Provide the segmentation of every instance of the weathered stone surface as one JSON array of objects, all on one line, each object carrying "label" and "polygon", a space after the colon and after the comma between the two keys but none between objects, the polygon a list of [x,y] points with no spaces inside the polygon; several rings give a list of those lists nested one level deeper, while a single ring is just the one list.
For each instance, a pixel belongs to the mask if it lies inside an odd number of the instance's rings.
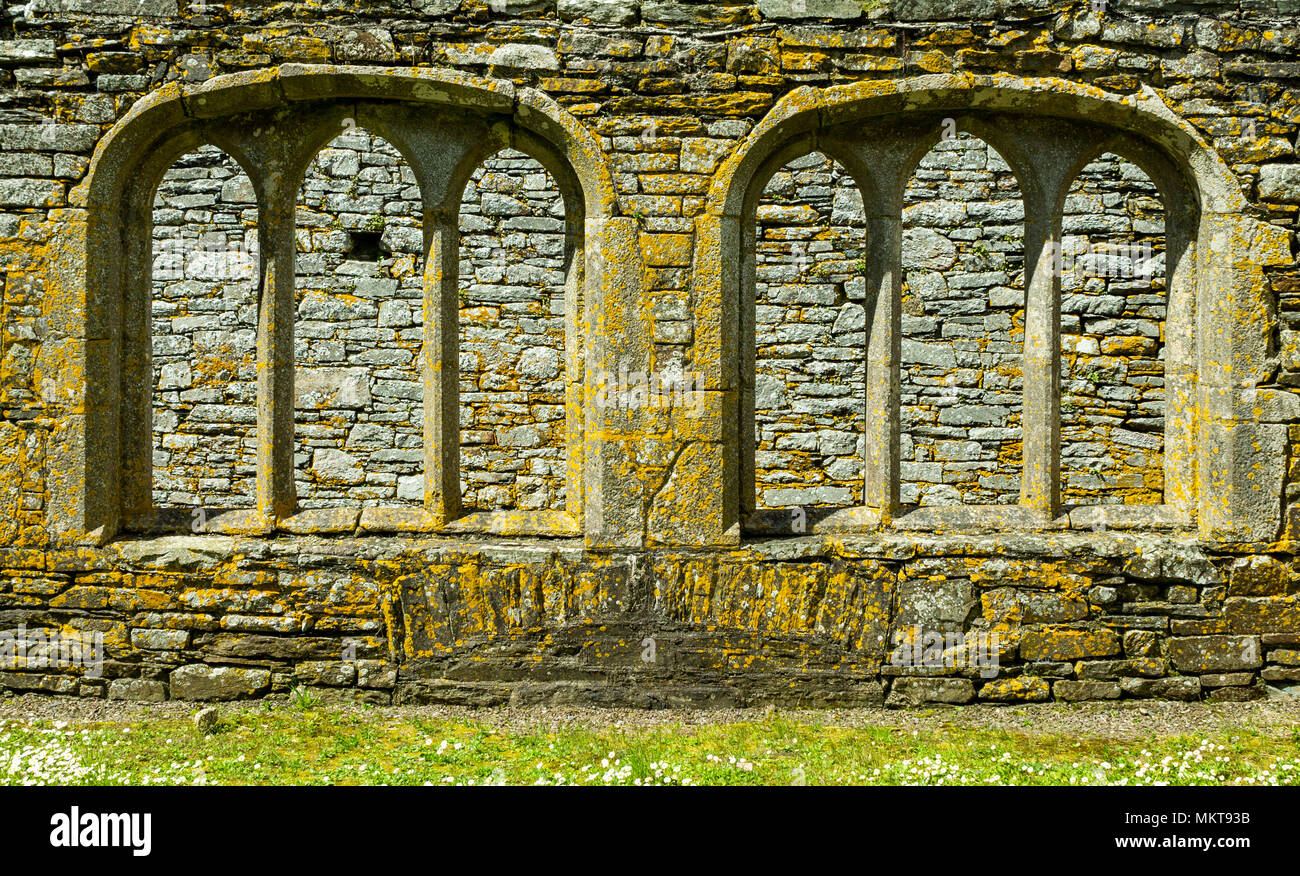
[{"label": "weathered stone surface", "polygon": [[961,704],[973,701],[976,697],[972,681],[965,679],[914,678],[899,678],[892,683],[885,704],[890,707],[918,706],[927,703],[950,704]]},{"label": "weathered stone surface", "polygon": [[219,721],[219,715],[217,709],[213,707],[208,707],[199,710],[194,716],[194,722],[199,731],[206,735],[215,732]]},{"label": "weathered stone surface", "polygon": [[1230,686],[1241,686],[1253,684],[1254,674],[1250,672],[1235,672],[1233,673],[1213,673],[1200,675],[1200,680],[1203,688],[1214,688]]},{"label": "weathered stone surface", "polygon": [[1200,698],[1201,688],[1199,679],[1194,677],[1172,677],[1158,679],[1124,678],[1119,681],[1121,690],[1126,696],[1187,701],[1194,701]]},{"label": "weathered stone surface", "polygon": [[148,702],[161,702],[167,700],[167,685],[161,681],[144,679],[114,679],[108,683],[108,699],[115,700],[139,701]]},{"label": "weathered stone surface", "polygon": [[265,692],[270,683],[270,672],[266,670],[194,664],[180,667],[172,671],[170,677],[170,689],[172,698],[182,700],[233,700],[252,696]]},{"label": "weathered stone surface", "polygon": [[1209,672],[1253,669],[1261,666],[1263,661],[1260,640],[1254,636],[1205,636],[1201,637],[1171,638],[1167,643],[1167,653],[1176,668],[1186,672]]},{"label": "weathered stone surface", "polygon": [[1259,184],[1259,195],[1261,199],[1291,203],[1300,203],[1300,165],[1292,164],[1267,164],[1260,167]]},{"label": "weathered stone surface", "polygon": [[1217,702],[1244,702],[1263,698],[1267,695],[1263,689],[1251,686],[1233,686],[1229,687],[1218,687],[1208,692],[1208,699]]},{"label": "weathered stone surface", "polygon": [[1233,632],[1248,634],[1290,632],[1300,632],[1300,599],[1292,596],[1283,598],[1229,598],[1224,601],[1223,615]]},{"label": "weathered stone surface", "polygon": [[553,51],[541,46],[521,43],[501,46],[492,52],[488,62],[496,66],[538,70],[559,70],[559,62]]},{"label": "weathered stone surface", "polygon": [[1290,565],[1270,556],[1256,556],[1237,559],[1229,568],[1228,594],[1232,596],[1276,596],[1285,595],[1290,588],[1295,577]]},{"label": "weathered stone surface", "polygon": [[1148,657],[1119,660],[1087,661],[1075,664],[1075,671],[1079,679],[1111,679],[1121,677],[1159,677],[1166,674],[1166,662],[1161,659]]},{"label": "weathered stone surface", "polygon": [[1051,685],[1046,679],[1032,676],[1018,676],[1012,678],[1000,679],[987,683],[980,688],[979,699],[996,702],[1039,702],[1051,699]]},{"label": "weathered stone surface", "polygon": [[781,20],[818,19],[835,19],[842,20],[857,19],[863,15],[863,7],[854,0],[757,0],[757,8],[764,18]]},{"label": "weathered stone surface", "polygon": [[1093,700],[1108,700],[1119,699],[1121,695],[1121,686],[1118,682],[1098,681],[1077,681],[1062,679],[1053,683],[1053,692],[1056,698],[1064,701],[1071,702]]},{"label": "weathered stone surface", "polygon": [[987,591],[981,596],[984,616],[991,623],[1059,623],[1079,620],[1088,616],[1088,604],[1084,598],[1076,594],[1053,593],[1007,587]]},{"label": "weathered stone surface", "polygon": [[297,665],[294,670],[295,676],[305,684],[333,687],[350,686],[358,682],[358,670],[356,665],[350,662],[330,661],[307,661]]},{"label": "weathered stone surface", "polygon": [[638,16],[641,0],[558,0],[558,12],[561,18],[567,20],[588,20],[594,23],[619,25],[633,23]]},{"label": "weathered stone surface", "polygon": [[1069,660],[1094,657],[1106,657],[1119,653],[1121,649],[1119,637],[1111,630],[1084,630],[1067,629],[1063,630],[1037,630],[1024,633],[1020,646],[1020,655],[1027,660]]}]

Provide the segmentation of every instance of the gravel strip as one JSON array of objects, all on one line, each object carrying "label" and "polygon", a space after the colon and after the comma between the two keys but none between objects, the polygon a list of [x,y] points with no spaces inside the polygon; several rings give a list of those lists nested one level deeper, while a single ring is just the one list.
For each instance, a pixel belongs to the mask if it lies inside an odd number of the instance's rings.
[{"label": "gravel strip", "polygon": [[[1084,704],[971,705],[952,708],[915,710],[862,709],[840,710],[721,709],[717,710],[636,710],[566,707],[543,707],[479,709],[445,706],[360,707],[347,705],[316,706],[316,710],[398,721],[414,719],[470,721],[517,733],[570,729],[634,729],[750,722],[776,715],[792,721],[846,728],[885,727],[905,732],[944,729],[1007,730],[1021,733],[1130,739],[1160,736],[1217,734],[1249,729],[1284,738],[1300,728],[1300,698],[1278,698],[1245,703],[1184,703],[1147,700]],[[0,699],[0,719],[20,721],[135,722],[161,718],[188,718],[203,706],[194,703],[172,702],[147,704],[26,694]],[[221,711],[262,707],[261,703],[216,703]],[[272,709],[289,708],[284,697],[269,699]]]}]

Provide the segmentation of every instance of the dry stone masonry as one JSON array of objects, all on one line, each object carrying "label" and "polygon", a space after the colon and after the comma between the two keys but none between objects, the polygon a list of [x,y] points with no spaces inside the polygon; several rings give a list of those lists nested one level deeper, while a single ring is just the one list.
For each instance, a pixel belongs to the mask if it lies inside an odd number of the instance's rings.
[{"label": "dry stone masonry", "polygon": [[251,181],[232,158],[207,145],[179,159],[162,177],[152,214],[154,233],[151,321],[153,377],[154,501],[160,508],[185,509],[252,507],[255,494],[256,452],[257,209]]},{"label": "dry stone masonry", "polygon": [[1014,172],[994,149],[970,134],[958,133],[939,142],[922,158],[907,185],[903,215],[902,417],[900,501],[907,505],[1014,504],[1019,500],[1022,439],[1021,418],[1024,387],[1020,361],[1024,348],[1024,207]]},{"label": "dry stone masonry", "polygon": [[467,186],[461,208],[460,327],[461,473],[464,504],[478,509],[560,510],[566,506],[565,465],[565,289],[567,260],[563,200],[554,180],[536,160],[509,148],[482,163]]},{"label": "dry stone masonry", "polygon": [[317,153],[304,178],[298,206],[294,341],[295,487],[303,508],[414,503],[422,501],[422,392],[419,355],[422,345],[423,229],[417,182],[408,164],[389,143],[351,125]]},{"label": "dry stone masonry", "polygon": [[1300,284],[1295,235],[1300,209],[1300,5],[1292,0],[983,0],[958,4],[918,0],[406,0],[257,4],[163,0],[54,0],[0,9],[0,688],[120,700],[236,700],[307,687],[341,701],[671,706],[925,704],[1145,698],[1232,700],[1300,696]]}]

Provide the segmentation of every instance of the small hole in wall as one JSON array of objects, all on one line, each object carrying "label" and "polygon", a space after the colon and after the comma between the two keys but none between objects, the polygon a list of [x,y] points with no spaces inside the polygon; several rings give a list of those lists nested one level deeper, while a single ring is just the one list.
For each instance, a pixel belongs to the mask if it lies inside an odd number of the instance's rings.
[{"label": "small hole in wall", "polygon": [[376,262],[383,256],[391,254],[387,246],[382,240],[382,232],[364,231],[354,231],[349,233],[349,248],[346,255],[347,259],[353,261]]}]

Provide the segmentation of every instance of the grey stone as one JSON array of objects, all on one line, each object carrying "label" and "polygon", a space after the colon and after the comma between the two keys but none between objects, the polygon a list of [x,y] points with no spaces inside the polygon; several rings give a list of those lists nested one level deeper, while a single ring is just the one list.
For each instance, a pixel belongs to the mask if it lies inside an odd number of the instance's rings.
[{"label": "grey stone", "polygon": [[176,650],[183,649],[188,643],[190,632],[185,630],[145,629],[136,629],[131,631],[131,641],[134,647],[161,650]]},{"label": "grey stone", "polygon": [[1074,681],[1065,679],[1056,681],[1053,685],[1053,692],[1056,698],[1067,702],[1097,700],[1106,700],[1119,699],[1121,695],[1121,685],[1115,682],[1101,681]]},{"label": "grey stone", "polygon": [[192,664],[172,669],[170,680],[172,698],[182,700],[233,700],[253,696],[265,692],[270,684],[270,672],[266,670]]},{"label": "grey stone", "polygon": [[620,25],[631,24],[637,20],[640,9],[640,0],[558,0],[557,11],[562,20],[572,20],[585,19],[597,24]]},{"label": "grey stone", "polygon": [[353,662],[339,661],[307,661],[298,664],[295,668],[295,676],[304,684],[332,687],[350,686],[356,683],[358,672],[357,667]]},{"label": "grey stone", "polygon": [[970,679],[947,678],[921,678],[910,677],[896,679],[892,682],[885,706],[892,708],[918,706],[931,703],[946,704],[964,704],[975,700],[975,692],[973,683]]},{"label": "grey stone", "polygon": [[1300,164],[1267,164],[1260,167],[1258,187],[1260,199],[1290,203],[1300,203]]},{"label": "grey stone", "polygon": [[0,41],[0,63],[26,63],[44,61],[54,62],[58,60],[55,41],[48,39],[20,39]]},{"label": "grey stone", "polygon": [[906,270],[946,271],[955,263],[957,255],[956,248],[950,240],[937,232],[924,228],[910,228],[903,233],[902,252],[902,268]]},{"label": "grey stone", "polygon": [[494,50],[488,59],[488,63],[494,66],[548,71],[559,70],[559,61],[553,51],[540,45],[516,43],[503,45]]},{"label": "grey stone", "polygon": [[1263,664],[1261,644],[1258,636],[1240,636],[1219,635],[1215,636],[1180,637],[1170,638],[1166,644],[1167,653],[1176,668],[1181,671],[1204,672],[1219,672],[1258,668]]},{"label": "grey stone", "polygon": [[167,685],[160,681],[134,678],[123,678],[109,681],[107,697],[112,700],[140,701],[145,702],[162,702],[167,700]]},{"label": "grey stone", "polygon": [[25,207],[29,208],[57,206],[62,203],[64,191],[63,184],[52,180],[26,179],[0,179],[0,207]]},{"label": "grey stone", "polygon": [[764,18],[780,20],[823,19],[854,20],[863,16],[863,7],[855,0],[757,0],[758,9]]},{"label": "grey stone", "polygon": [[365,479],[365,472],[356,457],[341,450],[330,448],[321,448],[314,452],[312,466],[318,475],[331,483],[354,485],[363,483]]},{"label": "grey stone", "polygon": [[1199,678],[1182,676],[1156,679],[1134,678],[1122,678],[1119,683],[1122,691],[1125,695],[1136,697],[1188,701],[1194,701],[1200,699],[1201,687]]},{"label": "grey stone", "polygon": [[899,21],[920,21],[978,19],[994,19],[998,13],[997,0],[894,0],[892,7],[893,14]]},{"label": "grey stone", "polygon": [[59,0],[61,12],[84,15],[109,15],[139,17],[175,17],[179,10],[178,0]]},{"label": "grey stone", "polygon": [[197,712],[193,718],[195,724],[199,731],[205,735],[209,735],[215,732],[219,721],[219,715],[218,710],[214,707],[205,707]]}]

